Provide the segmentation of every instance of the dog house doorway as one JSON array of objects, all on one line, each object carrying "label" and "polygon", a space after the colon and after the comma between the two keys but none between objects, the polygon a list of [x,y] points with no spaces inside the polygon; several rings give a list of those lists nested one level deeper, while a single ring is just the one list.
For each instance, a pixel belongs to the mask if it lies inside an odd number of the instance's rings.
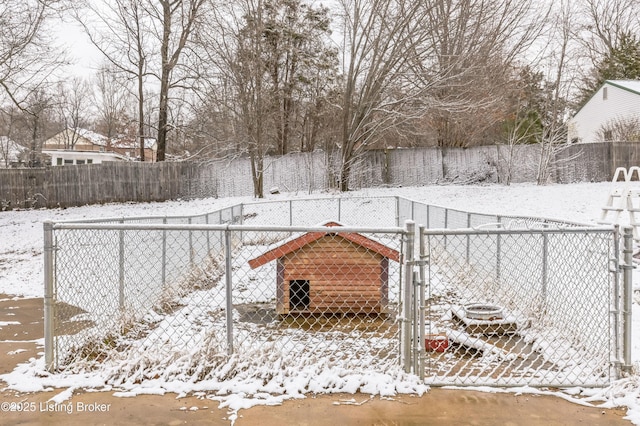
[{"label": "dog house doorway", "polygon": [[308,310],[310,303],[310,286],[308,280],[291,280],[289,286],[289,292],[290,310],[295,311]]}]

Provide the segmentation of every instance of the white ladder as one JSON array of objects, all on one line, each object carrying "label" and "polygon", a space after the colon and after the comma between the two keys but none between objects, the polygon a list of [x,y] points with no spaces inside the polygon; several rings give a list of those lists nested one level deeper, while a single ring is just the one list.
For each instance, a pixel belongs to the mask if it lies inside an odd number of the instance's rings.
[{"label": "white ladder", "polygon": [[612,180],[612,184],[621,183],[621,186],[612,189],[608,197],[607,203],[602,209],[601,217],[599,223],[619,225],[620,220],[620,216],[622,212],[626,210],[629,216],[629,224],[633,229],[634,240],[640,241],[640,233],[639,229],[640,225],[635,213],[640,213],[640,187],[632,187],[632,182],[636,182],[640,183],[640,167],[635,166],[628,169],[621,167],[617,168]]}]

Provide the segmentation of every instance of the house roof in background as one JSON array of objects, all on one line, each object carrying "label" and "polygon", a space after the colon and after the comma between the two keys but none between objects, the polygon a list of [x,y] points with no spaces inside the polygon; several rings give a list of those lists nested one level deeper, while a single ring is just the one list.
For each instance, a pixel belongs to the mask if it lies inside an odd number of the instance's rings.
[{"label": "house roof in background", "polygon": [[606,80],[605,83],[634,93],[640,95],[640,80]]},{"label": "house roof in background", "polygon": [[[68,128],[57,134],[71,131],[86,140],[95,145],[105,147],[110,146],[114,148],[131,149],[135,149],[139,148],[139,141],[136,137],[119,136],[109,139],[109,138],[99,133],[83,128]],[[147,137],[144,142],[145,148],[152,149],[157,145],[157,141],[155,138]]]},{"label": "house roof in background", "polygon": [[88,140],[92,143],[96,145],[103,146],[107,146],[108,142],[108,138],[105,136],[96,132],[87,129],[81,128],[76,128],[74,129],[66,129],[69,130],[73,130],[77,134],[82,137]]},{"label": "house roof in background", "polygon": [[635,94],[640,95],[640,80],[605,80],[605,82],[600,86],[598,88],[584,104],[582,104],[578,110],[573,114],[573,117],[576,117],[593,98],[600,90],[600,89],[606,85],[610,85]]}]

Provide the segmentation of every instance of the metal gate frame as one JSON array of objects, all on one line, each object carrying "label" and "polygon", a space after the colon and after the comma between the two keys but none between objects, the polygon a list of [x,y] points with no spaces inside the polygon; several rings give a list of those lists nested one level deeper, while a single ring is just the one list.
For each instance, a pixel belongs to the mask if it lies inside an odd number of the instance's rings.
[{"label": "metal gate frame", "polygon": [[[425,313],[429,310],[431,301],[425,297],[433,284],[429,272],[431,252],[426,241],[428,237],[438,236],[445,241],[450,237],[467,238],[467,243],[472,235],[501,234],[508,234],[515,231],[504,228],[502,224],[497,224],[495,229],[434,229],[428,230],[421,225],[416,228],[412,222],[407,222],[406,257],[403,267],[404,279],[401,342],[401,359],[405,372],[415,374],[430,385],[489,386],[572,386],[578,384],[590,386],[602,386],[606,383],[582,383],[578,380],[558,375],[556,380],[548,380],[540,383],[525,377],[505,383],[497,382],[488,376],[483,379],[466,380],[456,376],[447,376],[443,381],[441,375],[436,381],[429,377],[426,361],[429,356],[425,346],[427,323]],[[611,344],[609,356],[609,381],[614,380],[632,369],[631,348],[631,337],[632,323],[631,318],[633,291],[632,284],[633,256],[633,229],[629,227],[612,226],[608,227],[575,228],[553,229],[558,233],[581,234],[599,232],[609,233],[613,242],[608,265],[594,265],[594,268],[606,267],[612,276],[610,289],[612,301],[609,313],[610,333],[608,337]],[[526,232],[543,234],[549,230],[546,226],[542,229],[531,229]],[[545,265],[543,273],[548,274]],[[543,251],[543,256],[548,256],[547,252]],[[418,247],[413,246],[416,240]]]}]

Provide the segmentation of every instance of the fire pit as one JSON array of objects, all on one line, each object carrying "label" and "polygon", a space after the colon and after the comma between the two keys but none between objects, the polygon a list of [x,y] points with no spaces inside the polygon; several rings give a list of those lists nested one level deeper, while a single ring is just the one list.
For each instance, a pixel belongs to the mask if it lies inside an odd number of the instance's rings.
[{"label": "fire pit", "polygon": [[479,303],[473,303],[464,306],[464,311],[466,318],[475,320],[490,321],[504,318],[503,317],[503,308],[499,306],[495,305]]}]

